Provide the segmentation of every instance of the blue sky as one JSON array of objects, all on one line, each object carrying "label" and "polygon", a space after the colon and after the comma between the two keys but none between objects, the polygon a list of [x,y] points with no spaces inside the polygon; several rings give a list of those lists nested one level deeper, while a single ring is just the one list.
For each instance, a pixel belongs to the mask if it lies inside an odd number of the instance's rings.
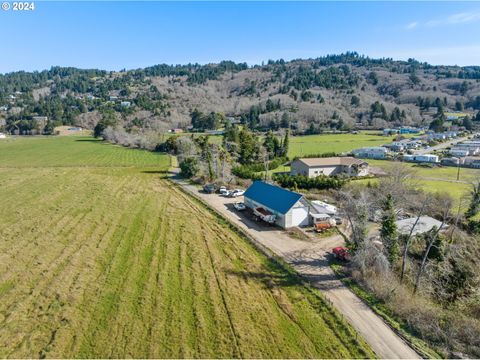
[{"label": "blue sky", "polygon": [[20,70],[41,70],[56,65],[113,70],[137,68],[162,63],[172,64],[194,62],[204,63],[215,62],[225,59],[254,64],[271,59],[288,59],[313,57],[352,50],[374,57],[392,57],[398,59],[414,58],[436,64],[480,65],[480,3],[475,2],[233,2],[84,2],[37,1],[34,12],[0,11],[0,32],[3,36],[0,60],[0,72]]}]

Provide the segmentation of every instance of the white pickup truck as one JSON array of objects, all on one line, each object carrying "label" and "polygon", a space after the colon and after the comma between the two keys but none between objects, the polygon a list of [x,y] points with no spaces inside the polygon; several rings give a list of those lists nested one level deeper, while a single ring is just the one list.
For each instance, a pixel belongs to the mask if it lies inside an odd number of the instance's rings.
[{"label": "white pickup truck", "polygon": [[276,219],[276,215],[275,215],[271,213],[267,210],[261,207],[256,207],[253,212],[257,219],[260,219],[270,224],[272,224],[274,223]]}]

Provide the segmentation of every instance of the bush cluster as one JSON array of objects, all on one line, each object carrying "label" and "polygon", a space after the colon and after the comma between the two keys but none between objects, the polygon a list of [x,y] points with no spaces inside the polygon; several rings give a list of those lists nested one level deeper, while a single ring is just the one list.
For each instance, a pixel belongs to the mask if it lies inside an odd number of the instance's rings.
[{"label": "bush cluster", "polygon": [[329,189],[338,189],[342,187],[347,181],[347,180],[336,177],[320,176],[314,178],[310,178],[306,176],[302,175],[296,175],[294,176],[286,174],[274,174],[273,179],[277,182],[283,187],[291,188],[312,189],[318,189],[322,190]]},{"label": "bush cluster", "polygon": [[[232,173],[237,176],[244,179],[258,180],[262,179],[262,174],[257,174],[265,170],[264,164],[260,163],[255,163],[253,164],[249,164],[237,166],[232,169]],[[272,160],[268,163],[268,169],[273,170],[279,167],[279,166],[287,161],[287,157],[279,157]]]}]

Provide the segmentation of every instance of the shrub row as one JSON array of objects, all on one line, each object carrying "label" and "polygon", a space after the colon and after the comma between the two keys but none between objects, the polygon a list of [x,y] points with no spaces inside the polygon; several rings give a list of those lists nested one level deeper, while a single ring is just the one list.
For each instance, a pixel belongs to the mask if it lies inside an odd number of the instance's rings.
[{"label": "shrub row", "polygon": [[337,178],[338,177],[319,176],[314,178],[310,178],[306,176],[302,175],[296,175],[294,176],[286,174],[274,174],[273,179],[277,182],[283,187],[291,188],[312,189],[318,189],[322,190],[327,189],[338,189],[344,185],[348,180]]},{"label": "shrub row", "polygon": [[[265,170],[264,164],[260,163],[253,163],[255,164],[243,165],[237,166],[232,169],[232,173],[237,176],[241,178],[246,179],[258,180],[262,179],[262,175],[257,173],[261,172]],[[268,170],[274,170],[287,161],[287,157],[279,157],[272,160],[268,163]]]}]

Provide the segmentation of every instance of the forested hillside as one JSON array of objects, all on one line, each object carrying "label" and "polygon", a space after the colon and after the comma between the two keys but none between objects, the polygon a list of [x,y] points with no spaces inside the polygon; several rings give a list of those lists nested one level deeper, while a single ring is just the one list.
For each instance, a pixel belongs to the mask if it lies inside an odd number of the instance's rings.
[{"label": "forested hillside", "polygon": [[315,133],[326,130],[347,130],[355,128],[376,128],[399,125],[427,125],[445,111],[468,111],[473,119],[480,108],[480,67],[433,66],[413,60],[397,61],[390,59],[373,59],[353,53],[331,55],[315,59],[286,61],[280,60],[252,67],[225,60],[218,64],[158,65],[142,69],[114,72],[101,70],[54,67],[40,72],[17,72],[0,75],[0,131],[28,133],[49,133],[57,125],[77,125],[93,129],[99,121],[104,126],[122,126],[130,132],[163,131],[172,128],[186,128],[192,124],[199,129],[213,129],[220,126],[227,119],[241,121],[253,129],[266,129],[291,128],[294,133]]}]

